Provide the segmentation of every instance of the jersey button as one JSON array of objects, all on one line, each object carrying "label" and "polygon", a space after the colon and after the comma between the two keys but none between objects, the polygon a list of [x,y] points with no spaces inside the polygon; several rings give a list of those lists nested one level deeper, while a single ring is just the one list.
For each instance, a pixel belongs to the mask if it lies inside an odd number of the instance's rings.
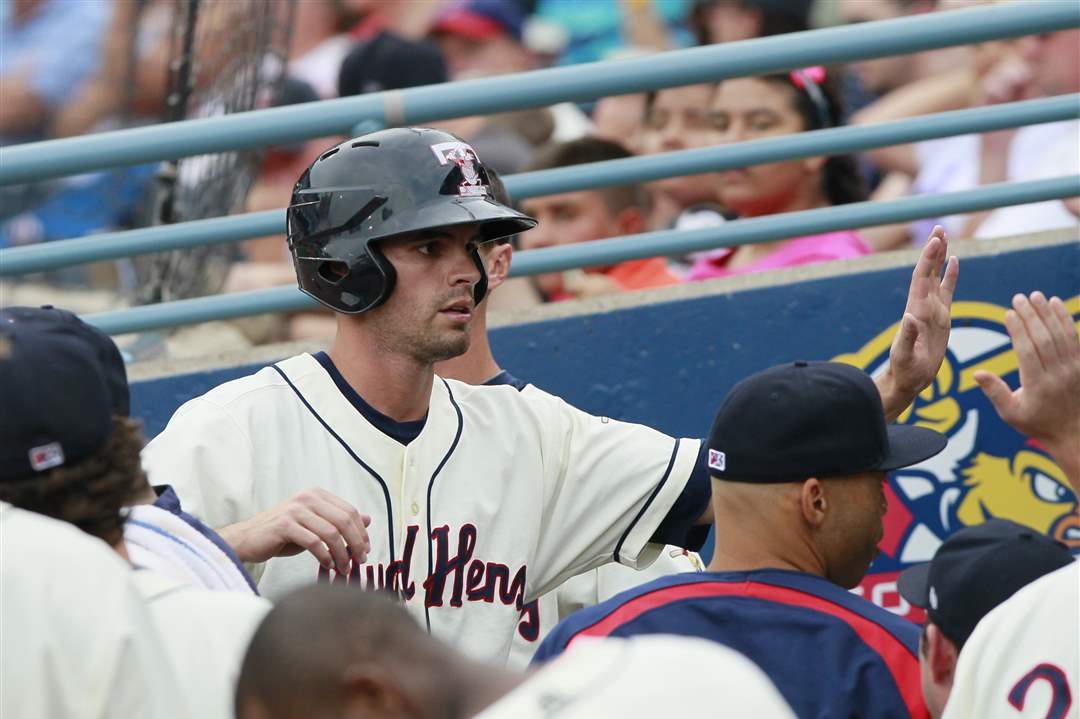
[{"label": "jersey button", "polygon": [[411,506],[411,512],[413,516],[417,515],[419,511],[419,505],[415,502],[413,502]]}]

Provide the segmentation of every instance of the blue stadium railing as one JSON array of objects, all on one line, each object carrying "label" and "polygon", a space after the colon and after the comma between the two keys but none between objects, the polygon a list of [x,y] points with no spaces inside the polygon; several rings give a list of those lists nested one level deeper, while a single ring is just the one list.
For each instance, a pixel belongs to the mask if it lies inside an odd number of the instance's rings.
[{"label": "blue stadium railing", "polygon": [[[678,51],[640,59],[583,65],[356,97],[16,146],[0,149],[0,185],[32,181],[92,170],[346,133],[361,127],[373,128],[532,107],[790,69],[812,64],[829,64],[1080,27],[1080,2],[1034,1],[990,6]],[[508,191],[519,198],[739,167],[793,158],[855,151],[940,137],[1080,118],[1080,94],[1052,98],[943,114],[866,127],[836,128],[752,142],[507,177]],[[1080,175],[1026,183],[996,185],[948,195],[912,197],[885,203],[864,203],[734,222],[705,230],[651,233],[584,245],[523,252],[515,259],[514,275],[618,262],[627,259],[741,244],[1080,195]],[[103,259],[235,241],[282,232],[284,211],[277,210],[68,240],[24,248],[0,250],[0,278]],[[112,333],[132,332],[215,319],[303,308],[311,302],[292,287],[180,301],[92,316],[87,318]]]}]

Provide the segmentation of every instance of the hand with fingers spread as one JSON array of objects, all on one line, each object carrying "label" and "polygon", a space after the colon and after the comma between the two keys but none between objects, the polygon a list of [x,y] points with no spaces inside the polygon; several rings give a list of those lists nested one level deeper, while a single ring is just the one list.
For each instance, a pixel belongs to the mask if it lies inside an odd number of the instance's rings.
[{"label": "hand with fingers spread", "polygon": [[894,421],[920,392],[933,381],[944,359],[951,328],[951,305],[958,277],[959,265],[957,258],[948,256],[948,241],[944,228],[935,225],[914,268],[907,301],[899,329],[890,349],[888,370],[876,380],[881,395],[887,420]]},{"label": "hand with fingers spread", "polygon": [[372,517],[361,513],[347,502],[321,488],[308,488],[278,506],[245,520],[220,529],[220,534],[244,562],[262,562],[277,556],[292,556],[308,550],[327,569],[335,567],[340,574],[350,571],[350,559],[360,563],[364,562],[370,550],[370,542],[367,531]]},{"label": "hand with fingers spread", "polygon": [[999,377],[987,371],[976,371],[974,378],[1002,418],[1017,431],[1041,443],[1054,458],[1076,488],[1080,492],[1080,337],[1065,304],[1057,296],[1049,300],[1040,292],[1034,292],[1028,297],[1018,293],[1012,300],[1013,309],[1006,313],[1005,324],[1013,343],[1019,367],[1020,387],[1014,391]]}]

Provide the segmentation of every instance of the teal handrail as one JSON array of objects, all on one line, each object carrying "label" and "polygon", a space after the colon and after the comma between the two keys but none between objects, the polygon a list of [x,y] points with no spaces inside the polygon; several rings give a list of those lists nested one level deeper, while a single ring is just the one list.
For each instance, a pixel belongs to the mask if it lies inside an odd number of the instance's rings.
[{"label": "teal handrail", "polygon": [[203,154],[280,144],[322,136],[345,134],[361,120],[385,126],[426,123],[435,120],[508,111],[600,97],[779,71],[817,64],[833,64],[1052,31],[1080,26],[1080,3],[1060,0],[1027,0],[1021,3],[1000,4],[681,50],[642,58],[586,64],[290,106],[29,144],[0,149],[0,186],[90,171]]},{"label": "teal handrail", "polygon": [[[659,231],[607,240],[519,252],[512,265],[511,276],[530,275],[579,267],[608,265],[632,259],[772,241],[797,236],[901,222],[927,217],[979,211],[1004,206],[1031,203],[1080,195],[1080,174],[1045,180],[991,185],[961,192],[904,198],[885,202],[864,202],[772,216],[734,221],[718,227],[684,231]],[[112,335],[152,330],[187,324],[274,312],[303,310],[317,305],[314,301],[293,287],[277,288],[170,302],[90,315],[84,319]]]},{"label": "teal handrail", "polygon": [[[722,146],[622,159],[514,175],[504,178],[509,191],[516,200],[539,196],[721,170],[805,157],[855,152],[880,147],[965,133],[982,132],[1080,118],[1080,93],[995,106],[957,111],[868,126],[834,128]],[[283,209],[96,235],[0,251],[0,277],[21,275],[85,263],[162,251],[232,242],[282,233],[285,221]]]}]

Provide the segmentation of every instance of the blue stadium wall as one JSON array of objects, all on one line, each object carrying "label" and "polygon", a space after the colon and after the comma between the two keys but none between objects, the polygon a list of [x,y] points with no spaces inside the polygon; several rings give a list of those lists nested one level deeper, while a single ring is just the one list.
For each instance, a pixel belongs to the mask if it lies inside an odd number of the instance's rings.
[{"label": "blue stadium wall", "polygon": [[[840,359],[873,372],[880,369],[905,303],[910,266],[739,291],[730,291],[492,329],[492,346],[502,366],[519,376],[593,413],[645,423],[674,435],[704,437],[720,400],[737,380],[766,366],[798,359]],[[860,591],[877,603],[916,619],[920,617],[895,592],[895,576],[902,567],[928,559],[945,535],[995,515],[1019,521],[1080,547],[1080,520],[1076,497],[1059,469],[1041,449],[1015,433],[998,418],[971,378],[976,368],[987,368],[1017,384],[1016,361],[1002,323],[1012,295],[1037,289],[1065,298],[1074,317],[1080,318],[1080,242],[1074,241],[964,259],[953,315],[954,327],[947,360],[934,385],[899,420],[931,427],[950,435],[949,448],[936,459],[890,476],[890,505],[882,551]],[[220,383],[256,370],[257,364],[133,382],[133,414],[144,418],[149,436],[159,432],[180,403]]]}]

